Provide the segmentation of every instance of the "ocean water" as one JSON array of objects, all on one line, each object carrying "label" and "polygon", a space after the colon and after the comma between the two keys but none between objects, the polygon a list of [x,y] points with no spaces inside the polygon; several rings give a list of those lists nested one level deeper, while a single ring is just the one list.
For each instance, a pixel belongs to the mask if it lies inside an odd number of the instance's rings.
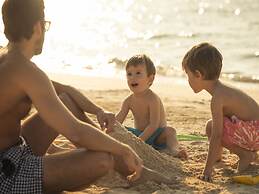
[{"label": "ocean water", "polygon": [[[46,32],[43,54],[32,59],[44,70],[57,73],[79,74],[87,76],[94,75],[107,77],[124,76],[123,66],[125,61],[134,54],[144,53],[150,56],[155,63],[159,74],[171,77],[182,77],[181,60],[187,50],[195,44],[206,41],[216,45],[224,56],[222,76],[226,78],[243,82],[259,82],[259,0],[219,0],[215,1],[209,0],[93,0],[45,0],[45,9],[46,19],[51,21],[50,31]],[[1,21],[0,26],[0,45],[4,46],[7,42],[3,33],[3,25]],[[1,5],[4,0],[0,0]]]}]

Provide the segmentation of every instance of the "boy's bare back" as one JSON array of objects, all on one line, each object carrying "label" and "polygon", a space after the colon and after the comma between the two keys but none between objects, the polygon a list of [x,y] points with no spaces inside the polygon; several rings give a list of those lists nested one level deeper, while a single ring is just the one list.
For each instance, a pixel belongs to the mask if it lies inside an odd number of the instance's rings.
[{"label": "boy's bare back", "polygon": [[231,118],[233,116],[235,116],[240,119],[245,121],[258,120],[259,120],[259,108],[257,102],[249,96],[240,90],[237,89],[226,85],[221,83],[215,89],[214,93],[212,96],[212,104],[216,101],[217,104],[214,106],[220,106],[220,104],[222,105],[223,109],[223,116]]}]

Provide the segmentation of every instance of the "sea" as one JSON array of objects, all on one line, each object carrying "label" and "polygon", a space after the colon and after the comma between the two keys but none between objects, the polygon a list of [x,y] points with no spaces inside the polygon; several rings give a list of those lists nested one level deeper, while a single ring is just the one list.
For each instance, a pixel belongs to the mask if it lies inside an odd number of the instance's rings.
[{"label": "sea", "polygon": [[[203,42],[210,42],[219,49],[223,56],[222,78],[245,83],[259,83],[259,0],[45,0],[45,10],[46,20],[51,21],[50,29],[46,32],[43,51],[41,55],[36,56],[32,59],[39,67],[48,72],[62,74],[68,74],[84,76],[115,77],[121,77],[125,76],[124,66],[127,59],[136,54],[147,54],[154,61],[159,75],[166,78],[172,77],[181,79],[185,76],[181,64],[183,56],[193,45]],[[5,46],[7,41],[4,35],[4,28],[2,20],[0,26],[0,45]],[[1,6],[4,0],[0,0]]]}]

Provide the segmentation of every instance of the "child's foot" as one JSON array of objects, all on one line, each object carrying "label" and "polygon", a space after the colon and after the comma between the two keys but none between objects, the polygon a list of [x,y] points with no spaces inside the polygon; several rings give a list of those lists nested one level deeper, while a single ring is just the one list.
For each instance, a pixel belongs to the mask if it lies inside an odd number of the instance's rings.
[{"label": "child's foot", "polygon": [[173,149],[172,152],[174,155],[174,157],[176,157],[182,160],[187,160],[188,158],[188,156],[186,150],[182,147],[177,148],[179,149]]},{"label": "child's foot", "polygon": [[186,150],[182,149],[180,150],[179,150],[176,156],[177,157],[181,159],[182,160],[187,160],[188,158],[188,156]]},{"label": "child's foot", "polygon": [[238,171],[241,172],[247,169],[251,162],[253,162],[257,160],[257,156],[258,157],[256,152],[247,152],[247,154],[245,156],[241,157],[240,156],[238,167]]},{"label": "child's foot", "polygon": [[184,160],[188,159],[188,157],[187,153],[185,149],[181,148],[179,150],[166,148],[167,149],[162,150],[161,152],[169,155],[175,157],[182,159],[180,160]]},{"label": "child's foot", "polygon": [[140,178],[139,179],[135,181],[130,183],[132,185],[142,184],[143,183],[147,181],[152,181],[157,183],[159,184],[163,183],[168,184],[176,183],[175,182],[174,180],[171,180],[167,177],[163,175],[156,171],[150,169],[146,167],[144,167]]}]

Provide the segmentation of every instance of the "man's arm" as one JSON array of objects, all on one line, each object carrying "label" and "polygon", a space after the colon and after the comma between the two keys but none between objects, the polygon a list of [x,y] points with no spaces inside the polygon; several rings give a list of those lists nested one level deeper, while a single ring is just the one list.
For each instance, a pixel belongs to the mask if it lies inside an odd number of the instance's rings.
[{"label": "man's arm", "polygon": [[[69,139],[71,141],[81,146],[91,150],[102,151],[110,152],[115,154],[119,154],[122,147],[120,143],[114,139],[108,136],[99,130],[79,120],[75,117],[68,110],[63,104],[56,94],[56,93],[52,84],[44,72],[37,68],[29,64],[22,69],[20,73],[15,79],[22,90],[29,96],[39,113],[42,119],[52,128]],[[24,72],[27,71],[28,73]]]},{"label": "man's arm", "polygon": [[130,97],[127,97],[123,102],[121,108],[121,110],[117,113],[115,117],[117,121],[118,121],[122,124],[124,121],[129,111],[129,103]]},{"label": "man's arm", "polygon": [[212,123],[212,129],[211,134],[209,147],[206,164],[205,167],[203,174],[204,177],[203,178],[207,181],[211,181],[211,176],[213,168],[214,165],[217,159],[217,157],[220,152],[221,142],[223,130],[223,106],[222,101],[219,96],[217,97],[212,98],[211,103]]},{"label": "man's arm", "polygon": [[65,85],[62,84],[55,81],[52,81],[52,83],[57,93],[57,94],[66,93],[70,96],[79,107],[85,112],[96,115],[99,113],[97,112],[103,111],[102,108],[98,106],[92,102],[78,90],[71,86]]},{"label": "man's arm", "polygon": [[149,113],[150,111],[149,120],[149,125],[145,128],[144,132],[138,137],[144,141],[146,141],[155,131],[159,126],[160,122],[160,99],[158,97],[154,96],[153,95],[149,101]]},{"label": "man's arm", "polygon": [[[111,131],[113,128],[115,120],[115,116],[114,114],[103,110],[103,109],[92,102],[78,90],[71,86],[61,84],[57,82],[53,81],[52,82],[53,84],[57,93],[59,94],[61,93],[65,93],[69,95],[77,105],[79,108],[85,112],[96,115],[101,128],[103,131],[106,127],[107,129],[107,131]],[[97,127],[95,123],[94,123],[89,119],[90,120],[86,121],[94,126]]]}]

